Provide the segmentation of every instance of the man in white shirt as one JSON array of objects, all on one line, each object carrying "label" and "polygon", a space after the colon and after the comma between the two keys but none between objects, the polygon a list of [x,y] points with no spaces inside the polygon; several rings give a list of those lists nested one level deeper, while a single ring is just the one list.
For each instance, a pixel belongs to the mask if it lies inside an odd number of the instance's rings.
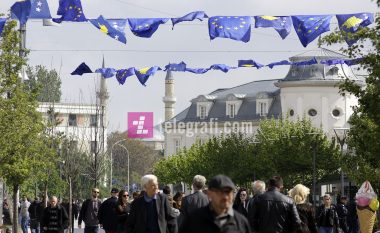
[{"label": "man in white shirt", "polygon": [[26,196],[23,196],[22,200],[20,204],[20,212],[21,226],[23,233],[28,233],[29,215],[29,214],[28,210],[31,203],[28,200]]}]

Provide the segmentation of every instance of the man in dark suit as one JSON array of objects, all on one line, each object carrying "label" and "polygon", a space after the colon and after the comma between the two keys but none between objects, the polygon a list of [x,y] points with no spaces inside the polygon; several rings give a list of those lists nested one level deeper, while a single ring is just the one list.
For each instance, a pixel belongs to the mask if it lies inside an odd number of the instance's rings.
[{"label": "man in dark suit", "polygon": [[112,188],[111,193],[111,197],[102,203],[99,209],[98,216],[99,223],[102,229],[103,228],[104,229],[106,233],[116,233],[117,229],[118,221],[116,209],[117,208],[118,194],[119,190],[116,188]]},{"label": "man in dark suit", "polygon": [[197,175],[193,177],[193,182],[192,186],[194,191],[193,194],[187,196],[182,200],[181,213],[180,217],[181,221],[182,222],[184,218],[186,218],[189,214],[190,213],[195,210],[208,205],[209,204],[209,200],[206,194],[205,195],[202,191],[204,187],[206,182],[206,178],[201,175]]},{"label": "man in dark suit", "polygon": [[127,221],[127,232],[136,233],[177,233],[177,228],[176,219],[175,215],[170,206],[166,195],[158,193],[158,184],[157,177],[153,175],[146,175],[142,177],[142,186],[145,191],[144,195],[134,200],[131,205],[131,209]]}]

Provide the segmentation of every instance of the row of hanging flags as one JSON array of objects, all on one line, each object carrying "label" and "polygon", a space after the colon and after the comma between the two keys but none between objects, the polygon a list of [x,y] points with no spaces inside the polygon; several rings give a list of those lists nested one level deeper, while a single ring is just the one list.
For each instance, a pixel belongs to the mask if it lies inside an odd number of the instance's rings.
[{"label": "row of hanging flags", "polygon": [[219,70],[225,73],[232,69],[236,69],[242,67],[254,67],[258,69],[266,66],[272,69],[274,66],[285,65],[302,66],[320,64],[331,66],[333,65],[344,64],[350,66],[358,64],[363,58],[349,59],[330,59],[322,60],[318,62],[316,58],[312,58],[312,59],[304,61],[296,62],[291,62],[287,60],[283,60],[278,62],[274,62],[267,65],[263,65],[253,60],[238,60],[238,66],[236,67],[223,64],[214,64],[207,68],[189,68],[186,63],[182,62],[178,63],[170,63],[163,69],[158,66],[147,67],[140,69],[133,67],[126,69],[104,68],[98,68],[93,72],[91,68],[83,62],[70,74],[73,75],[82,75],[87,73],[99,73],[105,78],[110,78],[115,76],[119,84],[123,85],[128,77],[135,75],[140,83],[145,86],[149,78],[155,74],[158,70],[181,72],[190,72],[196,74],[203,74],[211,70]]},{"label": "row of hanging flags", "polygon": [[[61,17],[52,19],[57,24],[64,21],[77,22],[86,22],[88,21],[103,33],[125,44],[127,43],[125,29],[128,23],[130,29],[135,36],[146,38],[150,38],[158,29],[161,24],[164,24],[171,20],[173,28],[177,24],[186,21],[201,20],[208,18],[208,26],[210,39],[221,38],[227,38],[238,41],[249,42],[251,34],[251,27],[253,24],[253,18],[255,28],[274,28],[284,40],[290,34],[292,25],[298,37],[304,48],[323,33],[330,30],[330,21],[334,15],[304,15],[282,16],[216,16],[210,17],[203,11],[196,11],[179,18],[136,18],[114,19],[105,19],[102,15],[95,19],[86,19],[80,0],[59,0],[59,7],[57,13]],[[11,18],[17,18],[21,24],[25,24],[28,19],[51,19],[51,16],[48,4],[46,0],[22,0],[13,4],[11,8]],[[349,34],[354,34],[361,28],[368,26],[374,22],[374,13],[355,13],[353,14],[337,14],[336,16],[340,30],[346,35],[346,41],[350,47],[357,41]],[[0,18],[0,34],[6,20],[5,18]]]}]

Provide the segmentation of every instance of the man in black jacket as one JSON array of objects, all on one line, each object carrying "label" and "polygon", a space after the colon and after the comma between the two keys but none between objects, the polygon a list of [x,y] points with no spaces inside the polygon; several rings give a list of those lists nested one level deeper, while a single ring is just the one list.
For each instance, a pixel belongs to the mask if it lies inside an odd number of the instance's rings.
[{"label": "man in black jacket", "polygon": [[97,233],[99,226],[98,228],[99,223],[98,218],[98,213],[101,203],[101,202],[98,197],[99,197],[99,189],[97,188],[93,188],[92,191],[92,197],[91,199],[87,199],[82,205],[78,219],[78,228],[81,228],[82,219],[85,223],[85,226],[84,233]]},{"label": "man in black jacket", "polygon": [[40,225],[42,218],[44,209],[43,205],[44,204],[40,202],[38,197],[35,197],[34,201],[31,204],[28,209],[30,220],[30,225],[31,233],[40,233]]},{"label": "man in black jacket", "polygon": [[43,231],[45,233],[63,233],[65,228],[66,229],[67,229],[68,223],[68,218],[67,214],[65,210],[62,206],[57,203],[57,197],[53,196],[50,199],[50,206],[49,206],[44,209],[43,217],[41,225],[42,225]]},{"label": "man in black jacket", "polygon": [[182,222],[184,218],[185,218],[193,211],[200,208],[208,205],[209,204],[209,200],[206,194],[203,193],[202,190],[204,187],[206,182],[206,178],[204,176],[200,175],[196,175],[193,179],[193,183],[192,185],[194,192],[193,194],[187,196],[186,195],[182,201],[181,211],[181,215],[180,216]]},{"label": "man in black jacket", "polygon": [[111,197],[102,203],[99,209],[98,216],[100,226],[104,229],[106,233],[116,233],[117,229],[118,221],[116,209],[117,205],[118,198],[118,194],[119,190],[116,188],[112,188],[111,193]]},{"label": "man in black jacket", "polygon": [[144,195],[136,199],[132,202],[131,207],[130,213],[127,220],[127,232],[134,233],[177,233],[177,229],[176,218],[170,206],[166,195],[158,193],[158,184],[157,177],[153,175],[146,175],[142,177],[142,186],[145,191]]},{"label": "man in black jacket", "polygon": [[217,233],[221,232],[226,233],[233,233],[237,232],[242,233],[249,233],[251,232],[249,224],[246,218],[232,208],[233,202],[235,185],[234,184],[229,177],[222,175],[218,175],[210,180],[207,194],[210,201],[209,205],[196,210],[190,213],[184,220],[182,225],[180,226],[179,233],[197,233],[202,232],[213,233]]},{"label": "man in black jacket", "polygon": [[296,207],[296,206],[291,198],[280,193],[280,191],[283,187],[283,182],[282,178],[278,176],[275,176],[269,180],[269,186],[268,191],[261,195],[256,198],[253,203],[253,207],[252,222],[254,232],[263,233],[288,233],[295,232],[296,229],[298,229],[301,223]]}]

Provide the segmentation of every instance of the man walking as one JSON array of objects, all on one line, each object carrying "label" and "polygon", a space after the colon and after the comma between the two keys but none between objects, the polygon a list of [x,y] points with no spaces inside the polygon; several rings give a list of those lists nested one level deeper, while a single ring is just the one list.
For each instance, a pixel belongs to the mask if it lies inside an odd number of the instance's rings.
[{"label": "man walking", "polygon": [[40,233],[40,224],[42,219],[44,208],[38,197],[35,197],[34,201],[31,204],[28,209],[30,220],[30,225],[31,233]]},{"label": "man walking", "polygon": [[248,220],[252,230],[253,228],[253,223],[254,225],[253,216],[253,205],[254,201],[257,197],[265,192],[265,186],[266,188],[265,182],[260,180],[255,180],[252,185],[253,193],[253,197],[249,200],[248,205]]},{"label": "man walking", "polygon": [[233,233],[237,232],[242,233],[250,233],[250,227],[246,218],[242,215],[232,208],[233,204],[234,192],[235,186],[229,177],[222,175],[218,175],[210,180],[207,194],[210,201],[209,205],[195,210],[186,217],[180,227],[179,233],[196,233],[200,232],[215,233],[223,232],[224,233]]},{"label": "man walking", "polygon": [[286,233],[295,232],[299,227],[301,223],[296,207],[296,206],[291,198],[280,193],[280,191],[283,187],[283,182],[282,178],[278,176],[275,176],[269,180],[269,186],[268,191],[263,194],[258,196],[253,202],[253,206],[252,223],[254,232],[263,233]]},{"label": "man walking", "polygon": [[181,211],[181,215],[180,216],[182,222],[184,218],[185,218],[192,212],[195,210],[208,205],[209,204],[209,200],[206,194],[203,193],[202,190],[204,187],[206,182],[206,178],[204,176],[200,175],[196,175],[195,177],[194,175],[192,187],[194,191],[193,194],[184,197],[182,201]]},{"label": "man walking", "polygon": [[116,233],[117,229],[118,221],[117,211],[116,210],[118,198],[118,194],[119,190],[115,188],[112,188],[111,193],[111,197],[102,203],[99,209],[98,217],[100,226],[104,229],[106,233]]},{"label": "man walking", "polygon": [[26,196],[23,196],[23,198],[20,204],[20,212],[21,222],[21,226],[23,233],[28,233],[29,218],[29,214],[28,210],[30,206],[31,203],[28,200]]},{"label": "man walking", "polygon": [[132,202],[131,207],[130,213],[127,220],[127,232],[136,233],[177,233],[177,229],[176,218],[167,198],[165,194],[158,193],[158,184],[157,177],[153,175],[146,175],[141,178],[142,184],[143,189],[144,188],[145,192],[143,196],[139,197]]},{"label": "man walking", "polygon": [[84,221],[85,225],[84,233],[97,233],[99,228],[98,213],[99,207],[100,209],[101,202],[98,197],[99,197],[99,189],[97,188],[93,188],[92,191],[92,198],[87,200],[83,202],[78,219],[78,228],[81,228],[82,219]]},{"label": "man walking", "polygon": [[67,228],[68,224],[68,218],[67,214],[65,210],[62,206],[57,203],[57,197],[53,196],[50,199],[50,206],[46,207],[43,214],[42,226],[44,233],[63,233],[65,228]]}]

